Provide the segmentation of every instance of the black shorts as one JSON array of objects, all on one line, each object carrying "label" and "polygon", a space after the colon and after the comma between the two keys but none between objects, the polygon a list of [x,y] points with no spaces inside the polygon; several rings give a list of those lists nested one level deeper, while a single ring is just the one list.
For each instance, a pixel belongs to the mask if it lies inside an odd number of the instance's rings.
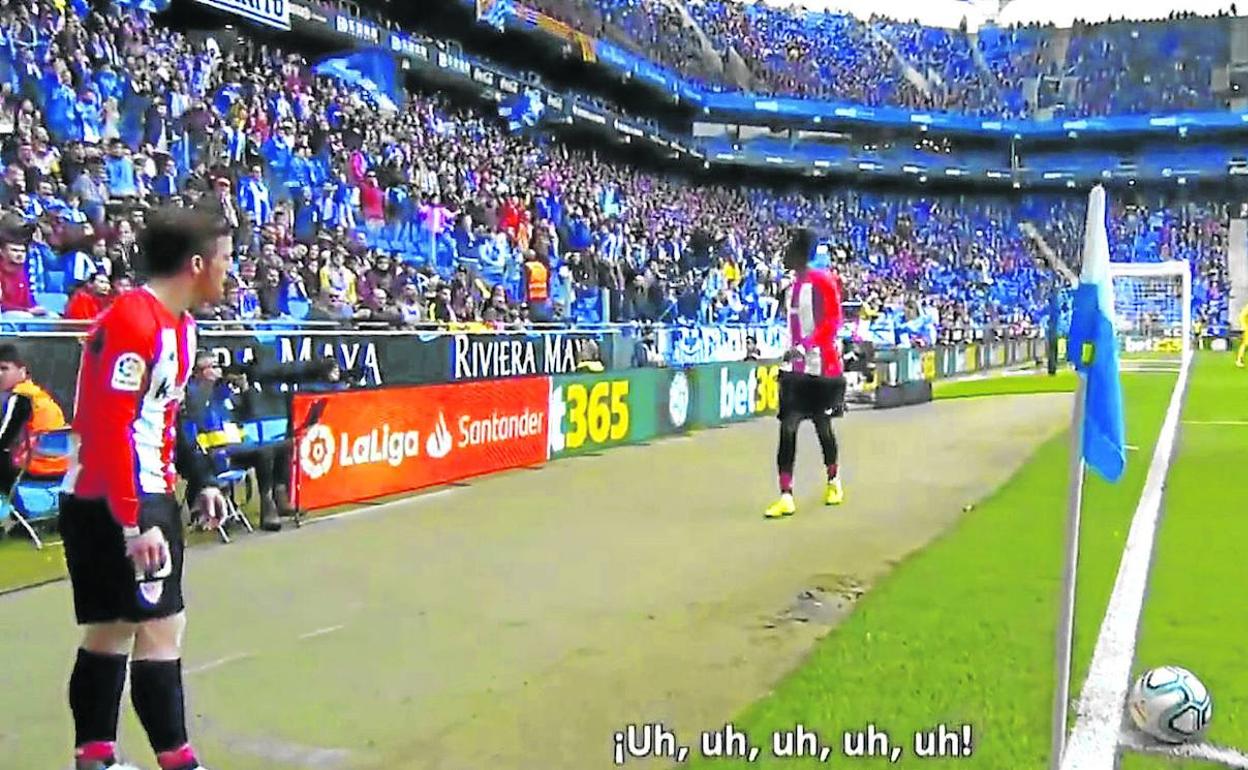
[{"label": "black shorts", "polygon": [[783,371],[779,372],[779,419],[811,419],[823,413],[831,417],[842,417],[845,410],[846,381],[843,376],[827,377]]},{"label": "black shorts", "polygon": [[141,583],[136,578],[133,564],[126,555],[122,530],[112,516],[105,500],[82,499],[66,495],[61,498],[59,523],[73,595],[77,622],[82,625],[123,621],[135,623],[174,616],[184,609],[182,587],[184,540],[180,506],[172,496],[146,496],[143,503],[145,522],[159,526],[168,542],[170,554],[169,574],[161,580]]}]

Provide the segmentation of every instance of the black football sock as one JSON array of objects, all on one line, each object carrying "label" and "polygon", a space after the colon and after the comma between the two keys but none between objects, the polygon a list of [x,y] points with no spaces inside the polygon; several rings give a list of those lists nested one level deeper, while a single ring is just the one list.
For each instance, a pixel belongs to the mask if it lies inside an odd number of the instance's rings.
[{"label": "black football sock", "polygon": [[75,726],[75,746],[91,755],[83,758],[105,761],[111,758],[98,755],[116,741],[120,704],[126,678],[127,656],[96,653],[79,648],[69,683],[68,695]]},{"label": "black football sock", "polygon": [[168,661],[136,660],[131,665],[131,697],[137,714],[148,736],[151,747],[158,756],[181,752],[188,745],[185,715],[181,660]]}]

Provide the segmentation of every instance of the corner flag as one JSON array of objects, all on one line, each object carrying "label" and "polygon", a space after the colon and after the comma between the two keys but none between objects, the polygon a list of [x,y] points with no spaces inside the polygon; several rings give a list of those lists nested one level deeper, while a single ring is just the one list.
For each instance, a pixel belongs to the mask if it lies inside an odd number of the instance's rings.
[{"label": "corner flag", "polygon": [[1114,300],[1105,219],[1105,190],[1099,185],[1092,190],[1089,200],[1080,284],[1074,296],[1068,357],[1086,381],[1082,444],[1084,461],[1107,480],[1116,483],[1125,470],[1125,427],[1113,304]]},{"label": "corner flag", "polygon": [[1059,770],[1065,749],[1075,607],[1084,468],[1090,466],[1111,483],[1119,480],[1125,469],[1125,435],[1117,343],[1115,331],[1114,297],[1107,236],[1105,190],[1100,184],[1091,190],[1087,209],[1081,278],[1073,302],[1068,357],[1080,374],[1072,422],[1072,444],[1061,605],[1056,642],[1056,682],[1053,707],[1050,769]]}]

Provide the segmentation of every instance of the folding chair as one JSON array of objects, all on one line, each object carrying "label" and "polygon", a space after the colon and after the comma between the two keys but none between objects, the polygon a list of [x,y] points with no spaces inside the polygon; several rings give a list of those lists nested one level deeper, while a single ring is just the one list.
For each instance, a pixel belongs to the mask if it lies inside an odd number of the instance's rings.
[{"label": "folding chair", "polygon": [[[249,478],[249,471],[245,469],[236,469],[232,467],[228,449],[204,450],[200,449],[213,465],[213,481],[223,491],[226,505],[226,514],[216,528],[223,543],[230,543],[228,527],[235,522],[241,522],[247,532],[254,532],[253,526],[243,513],[237,501],[237,488],[239,484],[247,482]],[[199,427],[193,423],[188,425],[190,432],[188,438],[192,446],[198,446]],[[187,499],[188,506],[194,505],[194,500]]]},{"label": "folding chair", "polygon": [[216,482],[223,490],[226,506],[226,514],[218,525],[217,530],[222,541],[227,544],[231,541],[227,530],[229,525],[234,522],[241,522],[248,533],[254,533],[253,526],[244,514],[236,499],[237,486],[248,480],[249,471],[244,469],[237,469],[229,468],[228,453],[221,452],[226,470],[217,473],[215,477]]},{"label": "folding chair", "polygon": [[4,530],[6,536],[19,525],[28,533],[37,549],[42,549],[43,543],[32,523],[54,519],[58,515],[60,495],[65,492],[63,478],[52,480],[26,478],[31,460],[40,459],[66,459],[72,454],[71,429],[66,428],[40,433],[30,438],[30,447],[24,467],[19,470],[17,478],[7,498],[3,500]]}]

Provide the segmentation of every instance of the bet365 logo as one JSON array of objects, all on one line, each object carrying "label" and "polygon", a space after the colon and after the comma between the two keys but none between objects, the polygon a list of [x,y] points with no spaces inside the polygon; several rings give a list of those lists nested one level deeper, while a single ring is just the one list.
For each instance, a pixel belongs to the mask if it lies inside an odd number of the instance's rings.
[{"label": "bet365 logo", "polygon": [[731,375],[731,367],[721,367],[720,384],[720,418],[726,420],[742,418],[757,414],[772,412],[778,409],[778,366],[760,366],[749,369],[747,376],[743,379],[734,379]]},{"label": "bet365 logo", "polygon": [[595,446],[619,442],[628,438],[631,426],[631,412],[629,402],[630,382],[625,380],[595,382],[590,386],[576,382],[552,388],[549,413],[550,427],[549,433],[551,450],[556,453],[568,449],[578,449],[588,444]]}]

